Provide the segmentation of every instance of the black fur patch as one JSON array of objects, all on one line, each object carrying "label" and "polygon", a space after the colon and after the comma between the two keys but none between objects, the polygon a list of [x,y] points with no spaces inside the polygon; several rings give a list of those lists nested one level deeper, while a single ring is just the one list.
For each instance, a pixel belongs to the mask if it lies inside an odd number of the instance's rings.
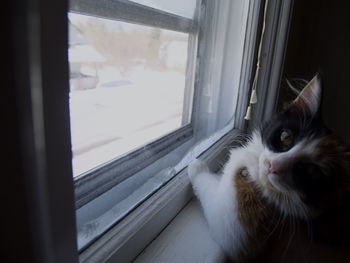
[{"label": "black fur patch", "polygon": [[[263,143],[273,152],[283,152],[288,150],[294,146],[297,143],[303,139],[308,138],[316,138],[324,135],[328,133],[328,129],[324,125],[320,117],[317,115],[313,117],[309,114],[294,106],[291,106],[263,126],[261,131]],[[282,144],[280,137],[281,133],[284,129],[288,129],[293,132],[294,144],[287,148]]]},{"label": "black fur patch", "polygon": [[322,206],[322,202],[323,198],[333,192],[334,192],[336,184],[336,178],[322,170],[323,169],[316,164],[311,162],[307,162],[306,160],[302,160],[295,164],[292,170],[292,176],[295,188],[299,190],[302,194],[302,200],[308,205],[314,207],[318,207]]}]

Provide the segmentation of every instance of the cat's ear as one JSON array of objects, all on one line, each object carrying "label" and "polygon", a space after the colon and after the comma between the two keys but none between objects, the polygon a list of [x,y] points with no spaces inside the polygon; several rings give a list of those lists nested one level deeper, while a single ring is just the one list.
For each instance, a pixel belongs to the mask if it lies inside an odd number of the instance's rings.
[{"label": "cat's ear", "polygon": [[303,89],[298,96],[291,104],[295,106],[302,109],[302,110],[307,111],[313,116],[314,116],[319,112],[321,104],[321,95],[322,91],[321,80],[319,75],[316,75]]}]

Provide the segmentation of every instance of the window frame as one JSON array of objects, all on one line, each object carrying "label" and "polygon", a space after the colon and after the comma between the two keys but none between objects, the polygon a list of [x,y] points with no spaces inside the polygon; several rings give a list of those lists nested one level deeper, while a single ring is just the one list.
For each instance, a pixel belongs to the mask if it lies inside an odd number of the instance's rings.
[{"label": "window frame", "polygon": [[[245,49],[245,42],[249,30],[249,36],[255,37],[257,31],[249,29],[247,32],[240,28],[247,23],[246,13],[242,16],[240,12],[245,12],[250,9],[250,5],[255,6],[256,4],[238,1],[236,2],[227,1],[222,4],[215,1],[203,1],[201,7],[201,19],[199,36],[198,53],[199,58],[196,62],[195,87],[202,87],[200,88],[195,88],[193,115],[194,136],[188,140],[185,144],[181,145],[165,156],[146,167],[130,179],[148,176],[154,176],[165,167],[176,165],[171,163],[175,156],[184,156],[192,146],[208,136],[210,136],[216,131],[215,123],[210,122],[224,115],[227,110],[219,105],[221,98],[227,97],[226,90],[223,92],[215,87],[225,86],[226,89],[233,90],[238,94],[239,89],[246,90],[249,84],[243,85],[240,74],[251,72],[250,67],[254,67],[251,58],[247,56]],[[95,225],[97,220],[105,220],[104,215],[110,213],[106,210],[107,202],[111,204],[109,209],[115,211],[119,209],[115,207],[124,191],[121,187],[124,183],[114,187],[108,191],[87,203],[83,206],[77,209],[77,224],[79,229],[90,229],[91,224]],[[113,225],[119,224],[135,209],[139,206],[160,188],[152,189],[152,192],[143,193],[144,197],[131,204],[114,218]],[[85,230],[79,231],[79,246],[81,251],[87,250],[92,243],[81,236],[86,236]],[[207,90],[202,88],[209,86],[213,87],[215,92],[214,103],[210,105],[208,98]],[[94,240],[100,238],[103,234],[109,232],[100,228],[92,235],[89,231]],[[249,61],[249,66],[242,69],[241,64],[244,60],[244,64]],[[247,92],[239,95],[240,99],[247,100],[242,96],[247,96]],[[254,16],[252,22],[257,23],[259,16]],[[232,11],[236,12],[234,14],[235,19],[228,13]],[[246,114],[241,111],[236,111],[236,115]],[[231,118],[229,126],[233,128],[233,123]],[[227,124],[222,120],[220,127],[224,124],[226,128]],[[223,56],[222,51],[228,52]],[[221,73],[220,69],[227,69]],[[232,102],[236,100],[233,95]],[[213,68],[213,65],[218,65],[218,67]],[[161,185],[167,184],[167,181]],[[220,30],[223,28],[227,30]]]},{"label": "window frame", "polygon": [[[131,262],[148,244],[154,240],[158,235],[193,197],[193,193],[186,169],[182,171],[167,184],[160,189],[124,219],[96,241],[92,243],[89,247],[81,252],[79,258],[80,262]],[[222,137],[209,149],[204,152],[199,158],[206,162],[212,171],[216,171],[220,169],[222,160],[226,158],[228,153],[228,145],[232,145],[232,138],[239,136],[241,134],[237,129],[233,129]]]},{"label": "window frame", "polygon": [[251,130],[260,123],[270,120],[277,108],[277,102],[279,94],[279,88],[282,78],[286,50],[288,42],[289,32],[293,11],[294,0],[284,0],[280,1],[272,0],[264,0],[269,1],[269,5],[267,9],[267,17],[265,35],[262,44],[261,54],[263,54],[260,61],[261,67],[261,71],[259,75],[258,82],[261,88],[260,92],[256,95],[259,102],[254,110],[251,121],[248,126]]},{"label": "window frame", "polygon": [[9,202],[14,215],[18,217],[17,209],[21,209],[24,223],[23,227],[29,232],[27,236],[23,233],[17,232],[18,225],[17,221],[7,222],[6,226],[12,234],[16,240],[25,240],[29,247],[22,247],[21,241],[16,243],[12,249],[17,255],[10,254],[10,260],[18,257],[27,262],[78,262],[75,218],[74,195],[72,176],[69,115],[68,102],[69,95],[68,64],[68,26],[66,17],[68,6],[67,1],[15,0],[4,3],[10,19],[5,27],[10,29],[10,34],[6,40],[11,44],[12,49],[7,51],[11,60],[6,66],[9,70],[11,81],[6,87],[15,93],[15,103],[5,110],[6,115],[12,117],[16,125],[12,132],[16,139],[16,166],[19,172],[10,173],[9,177],[23,187],[23,189],[11,188],[11,184],[5,184],[7,189],[12,193],[8,195],[9,201],[17,191],[23,190],[20,196],[24,196],[19,207],[13,202]]},{"label": "window frame", "polygon": [[[249,27],[246,33],[245,45],[243,57],[244,61],[241,74],[240,91],[236,112],[236,119],[234,128],[205,153],[200,158],[208,163],[211,169],[215,170],[225,157],[224,153],[228,144],[232,142],[232,138],[238,137],[240,133],[251,129],[260,123],[257,115],[262,114],[267,118],[272,117],[274,104],[266,109],[262,108],[265,102],[272,99],[267,97],[278,92],[278,87],[277,83],[281,77],[278,68],[282,66],[285,52],[289,27],[293,5],[293,0],[275,1],[270,1],[267,9],[270,15],[267,19],[267,26],[271,32],[263,39],[262,53],[268,54],[268,60],[263,57],[261,61],[264,66],[258,81],[260,102],[253,119],[248,124],[244,119],[249,99],[250,89],[245,88],[251,85],[255,68],[256,57],[259,37],[257,33],[261,25],[262,10],[265,2],[252,1],[249,10],[248,23]],[[101,260],[108,262],[121,261],[130,262],[144,250],[151,241],[155,239],[166,226],[189,201],[193,198],[193,194],[186,169],[145,201],[136,209],[88,248],[79,253],[81,262],[97,262]],[[271,86],[269,82],[264,81],[268,76],[270,81],[274,81],[275,85]],[[271,49],[270,43],[275,43]],[[270,64],[272,59],[274,63]]]},{"label": "window frame", "polygon": [[[196,74],[197,46],[199,10],[201,7],[201,0],[197,0],[197,4],[193,19],[183,17],[126,0],[107,0],[103,1],[89,0],[71,0],[69,10],[71,12],[136,24],[155,27],[189,34],[186,77],[183,116],[183,123],[189,123],[163,136],[120,157],[113,159],[79,175],[74,178],[76,207],[78,209],[138,172],[181,145],[194,136],[194,131],[193,122],[195,109],[194,96],[187,96],[195,93],[196,85],[194,79]],[[191,117],[188,119],[189,112]]]},{"label": "window frame", "polygon": [[[27,237],[33,247],[29,248],[33,259],[38,262],[78,262],[78,252],[76,244],[76,234],[73,181],[72,176],[68,100],[69,89],[68,72],[68,28],[66,15],[68,10],[67,1],[58,1],[30,0],[24,1],[14,0],[10,2],[11,16],[10,22],[11,35],[8,41],[13,44],[13,50],[10,50],[11,62],[11,86],[16,92],[16,105],[9,105],[16,123],[16,128],[13,132],[17,140],[19,151],[16,156],[21,161],[15,164],[21,171],[21,176],[12,174],[25,188],[25,198],[22,202],[28,210],[23,212],[28,216],[27,227],[32,234]],[[163,188],[144,202],[122,221],[129,236],[113,235],[114,231],[123,225],[118,224],[91,246],[80,254],[80,261],[92,261],[98,257],[104,261],[109,262],[119,254],[132,259],[145,248],[150,240],[154,239],[192,196],[187,175],[178,175]],[[270,82],[281,78],[276,68],[281,67],[286,46],[286,38],[293,0],[274,1],[270,0],[271,8],[276,8],[270,17],[272,30],[283,34],[271,34],[270,41],[274,41],[274,48],[270,49],[267,40],[265,48],[272,60],[266,64],[267,68],[274,69],[273,74],[269,74]],[[270,89],[264,81],[259,90],[262,97],[259,101],[266,103],[264,96],[268,96],[267,92],[278,92],[276,85]],[[252,68],[243,65],[244,78],[248,84],[252,74]],[[115,242],[136,248],[130,253],[125,249],[115,246]],[[147,224],[153,232],[142,238]],[[239,99],[243,101],[248,99],[246,92],[241,92]],[[251,63],[252,56],[248,56],[249,52],[244,51],[247,62]],[[171,189],[177,191],[176,195],[165,194]],[[250,35],[256,35],[254,25]],[[240,109],[238,118],[246,112]],[[272,112],[268,110],[265,115],[267,119]],[[136,219],[138,223],[126,225]],[[155,202],[154,198],[159,197],[159,201]],[[149,211],[145,215],[140,211]],[[9,227],[18,227],[9,223]],[[84,257],[90,254],[94,257]],[[161,219],[163,224],[158,225]],[[12,195],[14,189],[10,189]]]},{"label": "window frame", "polygon": [[[108,19],[155,27],[186,33],[196,33],[196,22],[195,17],[191,19],[157,9],[134,2],[126,0],[106,0],[102,1],[88,0],[70,0],[70,10],[79,14],[92,15]],[[200,1],[197,0],[197,6]]]},{"label": "window frame", "polygon": [[74,179],[75,195],[76,200],[75,205],[77,209],[85,205],[89,202],[125,180],[175,149],[190,139],[193,135],[193,130],[191,125],[186,125],[173,132],[162,137],[140,148],[129,153],[122,157],[101,165],[92,170],[80,175]]}]

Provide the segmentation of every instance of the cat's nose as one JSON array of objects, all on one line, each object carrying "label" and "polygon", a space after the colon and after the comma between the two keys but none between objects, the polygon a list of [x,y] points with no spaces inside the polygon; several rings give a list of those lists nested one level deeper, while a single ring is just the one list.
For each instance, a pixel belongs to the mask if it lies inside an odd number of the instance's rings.
[{"label": "cat's nose", "polygon": [[278,174],[279,170],[278,165],[277,167],[276,162],[272,161],[270,161],[269,164],[269,169],[268,167],[269,173],[271,173]]}]

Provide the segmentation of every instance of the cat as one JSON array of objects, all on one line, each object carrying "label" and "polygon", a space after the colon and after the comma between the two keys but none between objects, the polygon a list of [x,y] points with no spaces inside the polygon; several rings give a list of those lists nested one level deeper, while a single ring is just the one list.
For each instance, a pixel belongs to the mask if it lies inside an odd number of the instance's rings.
[{"label": "cat", "polygon": [[231,149],[229,159],[220,174],[211,173],[205,163],[197,159],[189,165],[188,172],[194,192],[199,200],[212,236],[231,259],[236,262],[350,262],[350,226],[350,153],[347,148],[323,123],[321,113],[322,86],[320,77],[316,75],[303,89],[294,101],[285,109],[260,128],[254,131],[243,146]]}]

